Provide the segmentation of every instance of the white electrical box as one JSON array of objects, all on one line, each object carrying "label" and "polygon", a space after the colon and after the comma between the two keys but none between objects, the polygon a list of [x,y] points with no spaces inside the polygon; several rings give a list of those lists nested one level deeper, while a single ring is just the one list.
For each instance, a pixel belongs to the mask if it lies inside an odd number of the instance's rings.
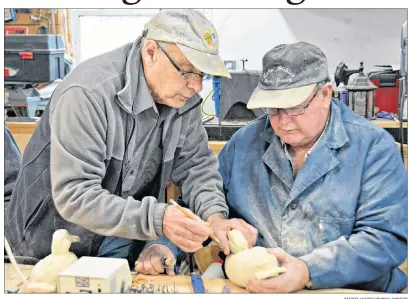
[{"label": "white electrical box", "polygon": [[125,259],[94,257],[87,257],[82,257],[65,270],[58,275],[58,293],[120,293],[122,288],[124,292],[131,286],[132,278],[127,259]]}]

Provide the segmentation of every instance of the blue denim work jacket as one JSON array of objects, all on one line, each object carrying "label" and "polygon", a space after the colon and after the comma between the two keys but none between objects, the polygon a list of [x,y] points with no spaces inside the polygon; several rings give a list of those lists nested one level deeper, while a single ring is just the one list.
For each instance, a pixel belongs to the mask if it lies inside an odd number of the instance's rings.
[{"label": "blue denim work jacket", "polygon": [[[280,139],[274,133],[267,116],[263,116],[236,132],[219,154],[219,170],[223,180],[230,218],[241,218],[258,229],[259,235],[256,245],[271,248],[280,247],[290,254],[303,260],[308,266],[313,289],[328,288],[346,288],[395,293],[400,292],[407,286],[407,276],[397,268],[407,257],[407,228],[408,224],[407,205],[407,175],[397,146],[389,133],[356,114],[340,102],[332,99],[331,114],[328,126],[295,178],[292,173],[292,167],[284,152]],[[146,246],[156,243],[166,245],[177,255],[179,249],[164,236],[154,241],[149,241]]]},{"label": "blue denim work jacket", "polygon": [[280,247],[290,254],[303,260],[308,266],[313,288],[350,288],[392,292],[399,292],[407,286],[407,279],[404,273],[397,268],[407,257],[407,175],[397,147],[392,137],[384,130],[356,114],[339,101],[331,100],[331,115],[328,126],[295,178],[292,173],[292,167],[284,152],[279,137],[275,135],[267,116],[262,117],[236,132],[219,154],[219,169],[222,176],[231,218],[241,218],[257,228],[260,234],[257,244],[268,248]]}]

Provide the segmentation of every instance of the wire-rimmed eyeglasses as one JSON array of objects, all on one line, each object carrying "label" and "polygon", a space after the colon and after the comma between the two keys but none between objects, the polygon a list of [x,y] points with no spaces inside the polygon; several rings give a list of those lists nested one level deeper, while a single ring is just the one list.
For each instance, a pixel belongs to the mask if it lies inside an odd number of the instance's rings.
[{"label": "wire-rimmed eyeglasses", "polygon": [[305,110],[312,102],[316,97],[318,94],[319,89],[320,91],[320,87],[317,85],[314,93],[310,100],[305,104],[298,105],[294,107],[288,108],[265,108],[265,112],[271,116],[275,116],[279,115],[279,111],[282,110],[287,114],[290,116],[297,116],[303,114],[304,114]]},{"label": "wire-rimmed eyeglasses", "polygon": [[206,74],[201,72],[202,73],[192,72],[188,72],[181,70],[178,66],[171,58],[168,54],[160,44],[159,42],[156,42],[161,51],[164,53],[174,67],[180,74],[182,76],[187,80],[193,79],[196,81],[201,81],[204,79],[205,79]]}]

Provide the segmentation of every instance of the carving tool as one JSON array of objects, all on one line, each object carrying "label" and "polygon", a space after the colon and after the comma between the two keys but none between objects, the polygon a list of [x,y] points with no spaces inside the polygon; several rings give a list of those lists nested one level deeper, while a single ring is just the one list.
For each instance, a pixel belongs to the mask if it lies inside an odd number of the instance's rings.
[{"label": "carving tool", "polygon": [[193,254],[191,253],[189,258],[190,260],[190,266],[191,278],[191,282],[194,293],[206,293],[202,278],[201,277],[199,273],[194,272],[194,261]]},{"label": "carving tool", "polygon": [[[176,259],[172,258],[170,258],[162,257],[161,261],[161,265],[163,269],[174,266],[176,263]],[[137,260],[135,263],[135,267],[138,267],[136,266],[142,262]]]},{"label": "carving tool", "polygon": [[161,265],[163,269],[170,267],[175,266],[176,262],[176,259],[172,258],[167,258],[163,257],[161,261]]},{"label": "carving tool", "polygon": [[[206,222],[199,217],[193,213],[189,210],[182,207],[176,202],[174,200],[170,199],[170,203],[175,206],[181,211],[188,217],[193,220],[195,220],[199,222]],[[212,233],[210,236],[210,238],[219,244],[220,244],[220,242],[216,236]]]}]

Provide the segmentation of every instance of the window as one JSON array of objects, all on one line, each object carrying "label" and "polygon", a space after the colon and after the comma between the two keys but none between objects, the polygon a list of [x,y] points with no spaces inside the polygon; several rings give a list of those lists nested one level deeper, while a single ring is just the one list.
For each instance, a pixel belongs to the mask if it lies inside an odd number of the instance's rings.
[{"label": "window", "polygon": [[91,9],[89,10],[72,10],[71,12],[73,39],[73,46],[74,58],[77,64],[87,59],[92,57],[114,49],[127,43],[132,42],[141,35],[145,24],[159,9]]}]

